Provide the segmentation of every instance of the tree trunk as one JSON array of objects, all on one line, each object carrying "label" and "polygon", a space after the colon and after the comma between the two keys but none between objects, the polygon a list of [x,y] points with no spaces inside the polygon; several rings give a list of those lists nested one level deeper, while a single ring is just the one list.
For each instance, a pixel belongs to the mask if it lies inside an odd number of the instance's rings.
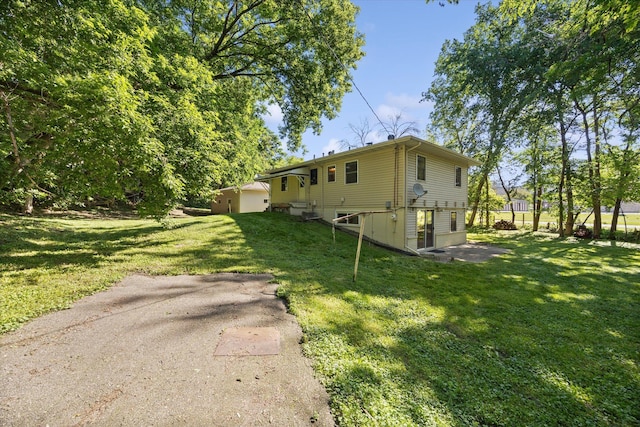
[{"label": "tree trunk", "polygon": [[602,227],[601,204],[601,192],[602,188],[601,171],[601,150],[600,137],[599,120],[597,108],[596,97],[594,96],[593,114],[594,116],[594,141],[595,155],[593,167],[592,196],[592,205],[594,213],[593,235],[595,239],[599,239],[601,236]]},{"label": "tree trunk", "polygon": [[[585,136],[589,183],[590,195],[591,203],[594,215],[593,228],[593,237],[597,239],[600,238],[601,230],[601,205],[600,194],[601,190],[600,169],[600,159],[599,122],[597,114],[596,95],[593,98],[593,115],[594,119],[593,126],[593,130],[590,129],[587,110],[580,105],[578,101],[574,98],[574,104],[576,108],[581,114]],[[595,149],[595,158],[592,154],[592,145]],[[594,135],[594,139],[592,142],[591,134],[592,130]]]},{"label": "tree trunk", "polygon": [[481,178],[479,182],[478,187],[475,192],[473,197],[472,204],[472,210],[468,224],[468,226],[473,226],[476,217],[479,209],[480,205],[481,196],[485,180],[484,178]]},{"label": "tree trunk", "polygon": [[568,154],[565,125],[562,119],[560,121],[560,128],[562,148],[561,163],[561,175],[558,189],[559,209],[559,218],[558,227],[559,237],[565,237],[564,220],[564,204],[563,195],[568,166]]},{"label": "tree trunk", "polygon": [[572,181],[572,172],[571,167],[569,161],[568,164],[565,181],[566,187],[567,212],[566,217],[566,225],[564,233],[564,236],[570,236],[573,232],[574,224],[575,220],[574,207],[574,203]]},{"label": "tree trunk", "polygon": [[503,179],[501,175],[500,168],[497,168],[498,174],[499,179],[502,187],[507,197],[507,204],[509,205],[511,213],[511,218],[512,216],[511,222],[515,224],[515,211],[513,206],[512,199],[510,193],[510,191],[505,184]]},{"label": "tree trunk", "polygon": [[614,208],[612,216],[611,225],[609,232],[608,238],[611,240],[615,240],[615,234],[617,230],[617,225],[621,208],[621,204],[622,200],[621,198],[617,198],[615,202]]},{"label": "tree trunk", "polygon": [[489,202],[490,192],[489,177],[487,174],[485,181],[485,227],[488,229],[490,226],[490,200]]},{"label": "tree trunk", "polygon": [[542,194],[542,188],[543,187],[539,186],[534,189],[533,218],[533,231],[538,231],[539,226],[539,222],[541,214],[542,202],[541,198]]},{"label": "tree trunk", "polygon": [[26,214],[31,215],[33,211],[33,195],[29,192],[27,192],[25,199],[25,201],[23,207],[23,213]]}]

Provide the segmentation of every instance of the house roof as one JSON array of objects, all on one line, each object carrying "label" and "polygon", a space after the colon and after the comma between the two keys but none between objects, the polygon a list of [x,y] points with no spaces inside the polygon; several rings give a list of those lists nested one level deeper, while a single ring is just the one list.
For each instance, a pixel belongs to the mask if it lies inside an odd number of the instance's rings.
[{"label": "house roof", "polygon": [[291,175],[304,176],[308,176],[304,168],[332,159],[337,159],[352,157],[367,152],[372,152],[395,145],[404,145],[410,148],[416,148],[420,147],[422,151],[456,162],[469,166],[479,166],[481,163],[474,159],[447,148],[421,139],[414,136],[404,136],[399,138],[386,141],[317,158],[312,159],[284,167],[266,171],[264,175],[259,175],[256,179],[257,181],[266,180],[277,177]]},{"label": "house roof", "polygon": [[219,189],[219,191],[227,191],[231,190],[236,191],[269,191],[269,184],[262,182],[253,182],[251,183],[245,184],[240,187],[236,186]]}]

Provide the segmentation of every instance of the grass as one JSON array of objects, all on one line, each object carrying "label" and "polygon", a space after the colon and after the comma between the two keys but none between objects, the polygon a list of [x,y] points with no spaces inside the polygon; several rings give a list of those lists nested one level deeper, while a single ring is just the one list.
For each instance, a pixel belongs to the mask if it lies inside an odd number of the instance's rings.
[{"label": "grass", "polygon": [[271,272],[305,332],[304,351],[313,358],[316,371],[330,393],[333,412],[339,425],[444,425],[568,426],[639,425],[640,416],[640,250],[528,233],[477,233],[470,238],[510,248],[511,253],[481,264],[441,264],[364,245],[356,284],[351,281],[356,239],[338,232],[334,244],[329,226],[300,222],[281,214],[247,214],[176,219],[164,224],[139,220],[88,220],[0,216],[0,326],[5,331],[18,327],[24,320],[67,306],[79,297],[104,288],[133,272],[153,274],[196,274],[220,271]]},{"label": "grass", "polygon": [[[618,218],[617,229],[624,232],[625,228],[625,219],[629,233],[635,229],[640,227],[640,213],[628,213]],[[540,219],[540,229],[544,228],[549,224],[555,227],[558,221],[557,215],[552,215],[546,212],[543,212]],[[516,225],[521,226],[523,223],[528,224],[533,224],[533,216],[532,212],[523,213],[521,212],[516,212]],[[498,212],[491,212],[490,217],[492,221],[503,220],[511,221],[512,216],[510,211],[502,211]],[[594,217],[587,212],[579,215],[575,223],[579,225],[586,221],[586,224],[592,224]],[[613,215],[610,213],[602,213],[602,226],[608,230],[610,227]]]}]

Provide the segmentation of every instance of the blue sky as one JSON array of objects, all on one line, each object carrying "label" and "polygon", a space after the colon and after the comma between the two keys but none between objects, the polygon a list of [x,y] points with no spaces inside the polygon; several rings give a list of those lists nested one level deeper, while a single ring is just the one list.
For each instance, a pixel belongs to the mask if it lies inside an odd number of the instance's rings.
[{"label": "blue sky", "polygon": [[[433,78],[433,70],[442,45],[446,39],[462,39],[464,32],[475,23],[474,9],[479,0],[460,0],[458,5],[447,4],[443,7],[438,4],[438,0],[428,4],[423,0],[356,0],[352,2],[361,8],[356,23],[358,30],[365,35],[365,57],[359,61],[358,67],[353,73],[353,79],[377,114],[384,122],[395,113],[401,112],[404,118],[416,122],[419,129],[423,130],[427,123],[431,105],[420,102],[422,92],[428,89]],[[356,125],[366,119],[372,126],[378,124],[376,119],[356,89],[350,93],[346,94],[338,117],[330,121],[324,119],[322,133],[318,136],[309,131],[302,137],[307,153],[298,152],[294,154],[305,159],[321,156],[331,150],[341,151],[340,140],[353,138],[353,134],[349,127],[350,123]],[[276,109],[270,117],[266,118],[269,125],[275,128],[280,120]],[[370,142],[378,142],[387,138],[383,131],[380,135],[371,135]]]}]

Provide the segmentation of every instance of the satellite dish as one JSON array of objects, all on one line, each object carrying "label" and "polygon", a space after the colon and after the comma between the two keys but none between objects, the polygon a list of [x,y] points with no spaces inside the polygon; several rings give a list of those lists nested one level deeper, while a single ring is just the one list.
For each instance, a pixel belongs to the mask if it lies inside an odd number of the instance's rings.
[{"label": "satellite dish", "polygon": [[415,183],[413,186],[413,191],[416,195],[418,198],[426,194],[427,192],[420,183]]}]

